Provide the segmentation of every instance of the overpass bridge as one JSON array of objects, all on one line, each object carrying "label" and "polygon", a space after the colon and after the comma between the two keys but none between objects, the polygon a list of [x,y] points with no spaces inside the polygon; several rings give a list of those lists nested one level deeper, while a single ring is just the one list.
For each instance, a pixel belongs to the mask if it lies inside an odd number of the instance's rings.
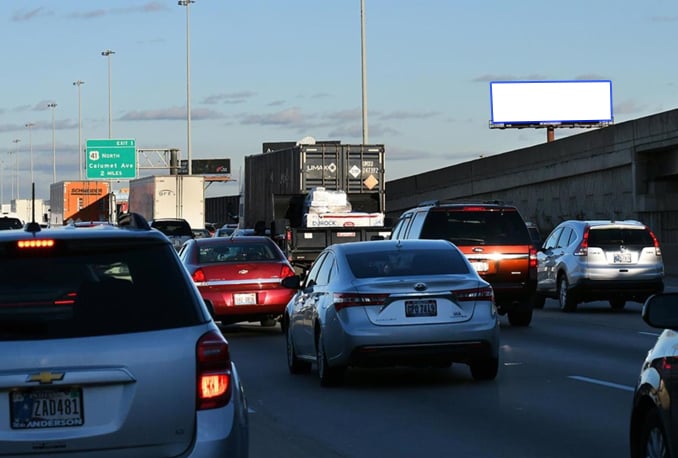
[{"label": "overpass bridge", "polygon": [[500,200],[512,203],[518,207],[525,219],[536,223],[544,236],[564,219],[637,219],[651,227],[661,243],[667,274],[678,275],[678,110],[672,110],[525,148],[515,150],[386,182],[386,215],[394,220],[405,210],[423,201],[439,199]]}]

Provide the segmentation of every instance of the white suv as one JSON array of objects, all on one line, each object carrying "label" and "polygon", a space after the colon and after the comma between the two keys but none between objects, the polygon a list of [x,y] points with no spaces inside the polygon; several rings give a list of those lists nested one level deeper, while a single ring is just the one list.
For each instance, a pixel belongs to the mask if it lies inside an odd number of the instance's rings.
[{"label": "white suv", "polygon": [[537,285],[535,307],[543,307],[546,297],[557,298],[562,311],[574,311],[579,303],[603,300],[607,300],[613,309],[623,309],[627,301],[644,302],[650,295],[664,291],[664,267],[659,243],[653,232],[644,224],[631,220],[620,221],[602,220],[583,221],[569,220],[561,223],[549,234],[537,255]]}]

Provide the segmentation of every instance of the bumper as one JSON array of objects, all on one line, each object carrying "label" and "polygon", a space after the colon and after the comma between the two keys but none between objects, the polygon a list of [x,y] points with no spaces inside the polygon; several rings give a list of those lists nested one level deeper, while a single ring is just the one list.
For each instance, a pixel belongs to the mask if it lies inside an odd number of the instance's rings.
[{"label": "bumper", "polygon": [[611,298],[622,298],[635,301],[642,302],[649,296],[663,291],[665,286],[662,278],[647,280],[599,280],[583,279],[576,283],[572,288],[572,293],[576,294],[578,298],[583,301],[604,300]]}]

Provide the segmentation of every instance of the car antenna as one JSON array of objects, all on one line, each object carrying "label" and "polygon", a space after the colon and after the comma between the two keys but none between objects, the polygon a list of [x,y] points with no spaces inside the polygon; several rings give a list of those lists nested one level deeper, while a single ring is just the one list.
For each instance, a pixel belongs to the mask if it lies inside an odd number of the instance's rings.
[{"label": "car antenna", "polygon": [[31,196],[31,205],[32,213],[31,220],[25,227],[26,232],[37,232],[41,231],[41,227],[35,220],[35,184],[33,181],[32,185]]}]

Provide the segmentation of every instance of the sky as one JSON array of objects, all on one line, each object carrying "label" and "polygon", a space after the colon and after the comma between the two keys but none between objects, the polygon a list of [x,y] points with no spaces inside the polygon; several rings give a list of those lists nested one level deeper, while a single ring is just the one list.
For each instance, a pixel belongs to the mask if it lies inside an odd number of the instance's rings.
[{"label": "sky", "polygon": [[[149,151],[176,148],[185,160],[188,153],[187,101],[191,107],[191,153],[193,159],[231,159],[231,182],[210,184],[206,196],[238,195],[245,156],[261,153],[263,142],[296,141],[306,137],[357,145],[363,141],[363,109],[367,115],[367,144],[385,144],[385,173],[387,181],[546,142],[546,129],[490,129],[490,81],[532,81],[611,80],[614,124],[677,108],[678,63],[672,48],[677,39],[678,3],[673,0],[574,0],[564,3],[531,0],[478,2],[454,0],[364,0],[365,40],[361,39],[361,0],[249,0],[245,1],[197,0],[188,9],[172,0],[4,0],[0,15],[0,38],[4,44],[0,104],[0,198],[5,203],[15,196],[18,174],[19,198],[29,198],[32,176],[37,198],[48,199],[51,182],[80,179],[78,148],[88,140],[110,138],[119,139],[135,139],[137,148]],[[139,158],[139,175],[166,174],[155,153],[142,153]],[[555,139],[585,133],[588,129],[568,128],[555,130]],[[362,94],[362,43],[365,49],[366,106]]]}]

